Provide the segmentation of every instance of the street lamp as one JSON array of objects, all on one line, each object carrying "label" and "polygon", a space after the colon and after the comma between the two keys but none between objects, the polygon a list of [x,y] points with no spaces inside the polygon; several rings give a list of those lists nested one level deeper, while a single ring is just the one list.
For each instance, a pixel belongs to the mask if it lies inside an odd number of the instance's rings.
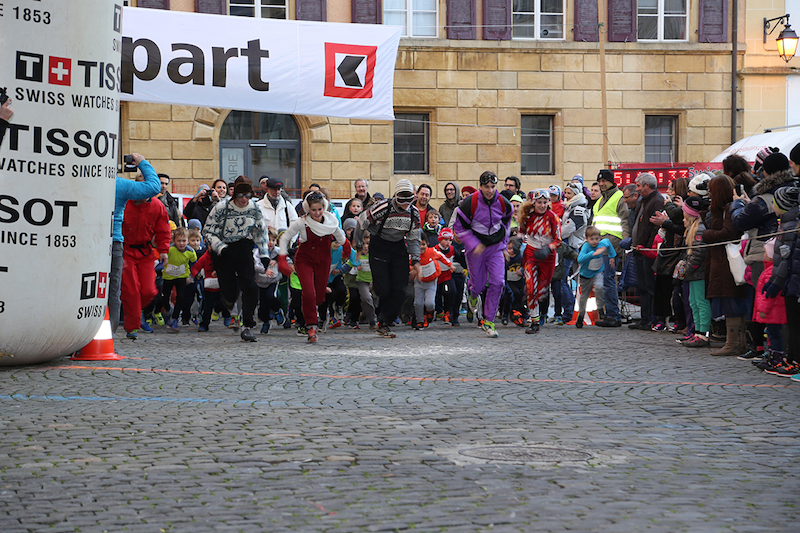
[{"label": "street lamp", "polygon": [[[766,43],[767,36],[772,34],[779,23],[784,23],[784,28],[780,33],[776,41],[778,53],[781,58],[788,63],[795,55],[798,45],[798,37],[789,24],[789,13],[783,16],[770,19],[764,18],[763,37],[763,43]],[[772,21],[776,23],[776,26],[771,26]]]}]

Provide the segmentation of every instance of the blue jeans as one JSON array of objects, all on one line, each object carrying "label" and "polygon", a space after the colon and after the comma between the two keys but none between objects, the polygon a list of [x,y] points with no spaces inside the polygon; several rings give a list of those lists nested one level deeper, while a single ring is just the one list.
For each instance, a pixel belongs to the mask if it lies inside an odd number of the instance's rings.
[{"label": "blue jeans", "polygon": [[611,320],[620,321],[621,319],[619,308],[616,275],[616,268],[612,268],[609,263],[609,259],[608,255],[603,255],[603,261],[604,265],[603,278],[605,301],[605,310],[606,318]]},{"label": "blue jeans", "polygon": [[560,282],[562,311],[561,315],[565,322],[571,320],[574,312],[575,296],[569,278],[574,260],[563,257],[564,277]]}]

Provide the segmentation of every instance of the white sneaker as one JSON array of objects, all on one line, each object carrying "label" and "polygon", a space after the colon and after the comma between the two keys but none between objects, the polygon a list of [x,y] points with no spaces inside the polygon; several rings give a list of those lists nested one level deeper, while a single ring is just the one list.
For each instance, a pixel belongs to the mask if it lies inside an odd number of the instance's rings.
[{"label": "white sneaker", "polygon": [[498,336],[494,323],[489,321],[483,321],[482,326],[488,337],[493,338],[497,338]]}]

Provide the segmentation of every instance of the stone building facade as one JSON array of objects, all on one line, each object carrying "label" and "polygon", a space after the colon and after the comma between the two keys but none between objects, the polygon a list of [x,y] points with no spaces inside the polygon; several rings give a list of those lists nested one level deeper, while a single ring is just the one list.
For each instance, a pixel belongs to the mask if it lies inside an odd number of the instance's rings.
[{"label": "stone building facade", "polygon": [[[293,117],[299,133],[298,189],[315,182],[329,187],[336,198],[351,196],[353,179],[369,178],[371,192],[388,192],[400,177],[433,185],[435,197],[442,198],[445,183],[474,184],[482,170],[492,170],[502,178],[511,174],[521,178],[524,190],[568,181],[578,172],[590,181],[608,162],[603,160],[601,57],[605,60],[608,156],[611,163],[644,162],[648,117],[671,117],[674,122],[672,161],[708,161],[731,143],[731,15],[726,0],[687,0],[685,40],[605,42],[602,55],[598,42],[582,42],[573,38],[579,0],[563,0],[563,40],[525,39],[483,39],[481,30],[488,18],[482,3],[495,0],[473,0],[475,39],[447,39],[445,26],[453,26],[448,11],[458,0],[437,1],[438,30],[435,38],[403,37],[397,58],[394,85],[395,113],[426,116],[426,171],[413,174],[395,172],[395,122],[299,116]],[[135,103],[125,103],[121,116],[124,153],[141,152],[160,170],[171,175],[176,192],[188,193],[224,174],[220,137],[231,110]],[[548,116],[551,167],[544,173],[523,164],[525,121],[527,116]],[[724,34],[719,42],[700,42],[700,10],[714,5]],[[350,22],[355,11],[350,0],[327,0],[327,21]],[[201,1],[159,0],[163,7],[188,11],[199,9]],[[219,9],[228,13],[235,1],[220,0]],[[287,9],[291,16],[302,0],[292,0]],[[749,105],[746,85],[738,99]],[[607,37],[603,25],[600,38]]]}]

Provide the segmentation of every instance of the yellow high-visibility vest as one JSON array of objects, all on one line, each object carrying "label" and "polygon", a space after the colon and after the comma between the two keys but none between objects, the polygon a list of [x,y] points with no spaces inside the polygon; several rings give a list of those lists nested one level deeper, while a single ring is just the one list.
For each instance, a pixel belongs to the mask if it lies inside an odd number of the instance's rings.
[{"label": "yellow high-visibility vest", "polygon": [[600,209],[599,204],[599,200],[593,205],[593,225],[599,229],[602,235],[610,234],[622,240],[622,227],[621,220],[617,214],[617,208],[619,201],[623,199],[623,194],[621,190],[617,190]]}]

